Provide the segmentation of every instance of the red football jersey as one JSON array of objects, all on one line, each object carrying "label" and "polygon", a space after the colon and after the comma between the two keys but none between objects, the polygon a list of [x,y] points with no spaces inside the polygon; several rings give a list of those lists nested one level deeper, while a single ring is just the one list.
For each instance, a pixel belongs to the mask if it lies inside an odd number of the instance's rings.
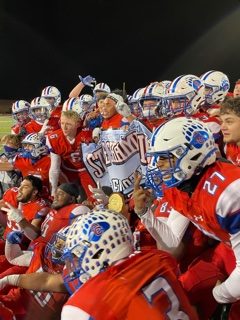
[{"label": "red football jersey", "polygon": [[229,234],[233,234],[240,230],[239,217],[240,219],[240,203],[238,198],[231,195],[238,194],[240,186],[240,169],[232,164],[224,162],[218,161],[206,169],[202,175],[194,191],[191,196],[186,192],[182,191],[178,188],[164,189],[164,197],[174,209],[190,219],[196,226],[206,234],[216,239],[226,242],[228,242],[230,237]]},{"label": "red football jersey", "polygon": [[38,133],[41,129],[43,125],[44,124],[40,124],[35,121],[36,120],[31,120],[30,122],[25,125],[25,127],[27,134],[34,133]]},{"label": "red football jersey", "polygon": [[62,106],[58,105],[55,109],[54,108],[50,115],[47,126],[48,126],[46,133],[49,134],[56,130],[60,129],[60,119],[62,110]]},{"label": "red football jersey", "polygon": [[235,144],[231,143],[227,143],[225,146],[225,150],[226,158],[230,161],[237,166],[240,166],[240,147]]},{"label": "red football jersey", "polygon": [[17,123],[16,125],[15,123],[15,125],[11,127],[11,133],[13,134],[17,134],[15,135],[21,134],[23,137],[23,135],[25,136],[26,134],[24,125],[22,125],[22,126]]},{"label": "red football jersey", "polygon": [[34,240],[35,243],[43,242],[46,243],[50,240],[53,234],[57,232],[62,228],[68,226],[71,220],[72,219],[79,215],[83,213],[83,206],[79,204],[69,204],[71,205],[64,206],[64,207],[57,210],[52,209],[47,215],[44,221],[41,226],[41,236]]},{"label": "red football jersey", "polygon": [[61,129],[60,129],[51,134],[48,135],[48,139],[50,146],[50,151],[60,156],[61,156],[62,164],[63,168],[67,169],[71,171],[77,171],[82,169],[85,168],[82,159],[81,143],[86,141],[86,135],[84,130],[83,133],[80,129],[76,136],[74,143],[72,144],[68,141]]},{"label": "red football jersey", "polygon": [[158,118],[151,120],[145,118],[143,119],[142,120],[142,121],[147,128],[152,132],[159,126],[164,122],[167,120],[165,119],[156,119]]},{"label": "red football jersey", "polygon": [[[32,319],[31,317],[33,312],[37,315],[34,319],[43,319],[49,320],[60,319],[61,311],[62,307],[67,300],[69,296],[67,293],[44,292],[40,292],[29,290],[21,290],[21,299],[26,311],[25,319]],[[34,247],[33,256],[29,267],[26,273],[47,272],[52,274],[61,273],[64,265],[58,264],[53,264],[51,259],[49,259],[49,256],[45,256],[45,243],[38,243],[38,245]]]},{"label": "red football jersey", "polygon": [[[136,250],[142,251],[144,250],[155,249],[157,248],[156,243],[154,239],[148,231],[144,224],[139,220],[138,219],[136,226],[135,225],[133,236],[134,234],[135,246]],[[169,207],[165,204],[169,204],[166,202],[162,202],[163,200],[159,198],[155,199],[153,205],[151,206],[151,210],[153,211],[155,216],[158,217],[158,216],[168,218],[169,214]]]},{"label": "red football jersey", "polygon": [[[20,312],[22,320],[24,314],[24,320],[32,320],[34,315],[34,320],[60,320],[61,311],[62,307],[67,300],[69,295],[65,293],[43,292],[39,292],[30,290],[26,290],[18,288],[14,288],[5,296],[0,296],[0,301],[7,302],[8,307],[15,311],[18,316]],[[44,255],[45,243],[41,243],[36,247],[34,249],[33,256],[29,267],[26,273],[40,272],[57,273],[61,273],[63,265],[57,265],[53,266],[49,260]]]},{"label": "red football jersey", "polygon": [[5,320],[14,320],[16,319],[12,311],[13,310],[11,310],[8,308],[4,306],[5,305],[0,302],[0,314],[1,318],[0,319]]},{"label": "red football jersey", "polygon": [[101,125],[101,128],[105,130],[110,129],[119,129],[121,128],[123,124],[122,125],[123,120],[123,116],[119,114],[117,114],[113,115],[110,119],[104,119]]},{"label": "red football jersey", "polygon": [[[41,198],[37,198],[36,200],[27,202],[22,204],[22,209],[23,215],[26,219],[26,220],[30,222],[34,219],[44,219],[47,214],[49,210],[48,204],[45,200]],[[18,202],[16,198],[18,192],[18,188],[11,188],[4,193],[3,198],[4,201],[9,203],[16,208],[18,207]],[[7,234],[11,231],[21,230],[20,229],[19,225],[13,221],[7,220],[7,225],[4,234],[4,238],[6,239]]]},{"label": "red football jersey", "polygon": [[[165,251],[152,251],[136,254],[119,264],[108,268],[105,272],[100,273],[89,280],[74,293],[63,307],[62,316],[62,320],[78,319],[113,320],[122,319],[126,320],[165,319],[198,319],[196,312],[190,305],[186,296],[180,284],[177,279],[177,269],[175,260]],[[68,311],[71,311],[71,316],[68,316]]]},{"label": "red football jersey", "polygon": [[221,122],[219,118],[217,117],[211,116],[206,112],[199,112],[197,113],[192,115],[191,117],[195,119],[199,120],[205,123],[206,123],[207,127],[210,129],[214,136],[215,140],[219,137],[217,136],[220,135],[221,130],[220,125],[221,127]]},{"label": "red football jersey", "polygon": [[44,156],[35,162],[34,162],[30,159],[17,156],[14,161],[14,168],[19,170],[22,174],[24,178],[25,177],[29,175],[33,175],[40,178],[42,181],[43,185],[47,186],[49,189],[49,171],[51,162],[50,157],[51,156]]}]

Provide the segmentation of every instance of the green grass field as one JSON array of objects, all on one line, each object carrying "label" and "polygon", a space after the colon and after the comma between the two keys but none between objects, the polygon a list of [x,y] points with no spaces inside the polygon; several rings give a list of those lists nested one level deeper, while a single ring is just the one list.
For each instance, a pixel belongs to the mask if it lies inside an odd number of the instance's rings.
[{"label": "green grass field", "polygon": [[[0,115],[0,138],[5,135],[11,133],[11,127],[14,123],[14,121],[11,115]],[[0,154],[2,151],[2,146],[0,143]]]},{"label": "green grass field", "polygon": [[0,115],[0,139],[3,135],[11,133],[11,127],[14,123],[14,121],[11,115]]}]

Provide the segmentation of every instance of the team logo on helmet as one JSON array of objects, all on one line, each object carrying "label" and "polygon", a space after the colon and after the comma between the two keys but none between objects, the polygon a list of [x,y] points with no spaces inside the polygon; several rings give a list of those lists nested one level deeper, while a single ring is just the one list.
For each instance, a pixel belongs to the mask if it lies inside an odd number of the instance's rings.
[{"label": "team logo on helmet", "polygon": [[91,225],[91,227],[89,231],[89,240],[92,241],[97,241],[101,238],[102,234],[110,228],[110,225],[106,222],[99,222]]},{"label": "team logo on helmet", "polygon": [[198,149],[202,147],[205,142],[209,139],[209,135],[206,132],[202,131],[198,131],[194,133],[192,138],[191,145],[192,145],[196,148]]}]

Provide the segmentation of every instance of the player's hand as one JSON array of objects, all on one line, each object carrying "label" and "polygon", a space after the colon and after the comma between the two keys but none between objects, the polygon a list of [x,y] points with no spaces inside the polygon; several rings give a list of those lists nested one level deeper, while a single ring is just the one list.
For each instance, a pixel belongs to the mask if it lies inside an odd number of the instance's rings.
[{"label": "player's hand", "polygon": [[83,76],[79,75],[79,78],[82,83],[86,86],[88,86],[92,88],[94,87],[96,81],[95,78],[90,75],[89,75],[85,77],[81,77]]},{"label": "player's hand", "polygon": [[45,134],[45,132],[51,127],[49,126],[48,125],[49,119],[46,119],[43,124],[42,128],[41,129],[38,133],[38,135],[42,138]]},{"label": "player's hand", "polygon": [[105,194],[101,187],[99,180],[97,183],[97,188],[94,188],[90,185],[88,185],[88,187],[90,191],[91,193],[92,191],[93,197],[93,198],[97,200],[97,202],[104,205],[105,206],[107,205],[109,201],[109,197]]},{"label": "player's hand", "polygon": [[6,238],[7,240],[10,244],[20,244],[23,238],[23,233],[20,231],[13,231],[9,233],[8,234]]},{"label": "player's hand", "polygon": [[125,103],[120,101],[118,101],[116,105],[116,109],[118,113],[124,117],[126,117],[126,118],[130,116],[131,115],[131,111],[129,106]]},{"label": "player's hand", "polygon": [[25,218],[23,217],[22,212],[21,210],[14,207],[10,204],[7,202],[5,202],[5,203],[7,207],[8,208],[4,207],[3,206],[2,211],[5,211],[7,213],[8,217],[9,220],[14,221],[17,223],[18,223]]},{"label": "player's hand", "polygon": [[140,185],[142,177],[138,172],[135,172],[134,177],[134,190],[133,194],[134,204],[135,205],[134,210],[138,215],[141,215],[145,213],[147,208],[148,208],[152,200],[152,193],[148,190],[143,189]]},{"label": "player's hand", "polygon": [[92,134],[92,138],[95,143],[97,143],[99,141],[101,134],[101,128],[97,127],[93,129]]}]

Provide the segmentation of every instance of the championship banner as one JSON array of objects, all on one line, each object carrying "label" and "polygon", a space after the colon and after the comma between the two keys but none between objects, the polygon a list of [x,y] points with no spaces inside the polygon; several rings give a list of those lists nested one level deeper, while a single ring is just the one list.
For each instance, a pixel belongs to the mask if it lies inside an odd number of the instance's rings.
[{"label": "championship banner", "polygon": [[141,133],[145,135],[148,139],[149,140],[151,139],[152,133],[141,121],[137,120],[133,120],[130,124],[129,126],[129,130],[132,131],[136,131],[137,134],[141,134]]},{"label": "championship banner", "polygon": [[94,143],[88,143],[90,144],[83,143],[81,144],[82,150],[82,155],[85,166],[91,176],[96,183],[99,181],[102,187],[103,186],[110,186],[110,179],[105,162],[103,151],[101,146]]},{"label": "championship banner", "polygon": [[[146,153],[148,146],[148,137],[142,132],[137,132],[134,130],[128,130],[126,131],[121,129],[115,130],[110,129],[101,132],[101,145],[94,150],[86,155],[84,162],[95,181],[99,180],[102,185],[108,185],[110,184],[114,192],[122,192],[126,194],[130,193],[133,189],[134,177],[134,172],[137,171],[141,173],[143,177],[143,182],[145,179],[146,168],[147,162],[146,157]],[[110,180],[108,184],[106,182],[107,177]],[[105,183],[103,183],[100,179],[104,179]],[[107,176],[105,176],[107,172]]]}]

